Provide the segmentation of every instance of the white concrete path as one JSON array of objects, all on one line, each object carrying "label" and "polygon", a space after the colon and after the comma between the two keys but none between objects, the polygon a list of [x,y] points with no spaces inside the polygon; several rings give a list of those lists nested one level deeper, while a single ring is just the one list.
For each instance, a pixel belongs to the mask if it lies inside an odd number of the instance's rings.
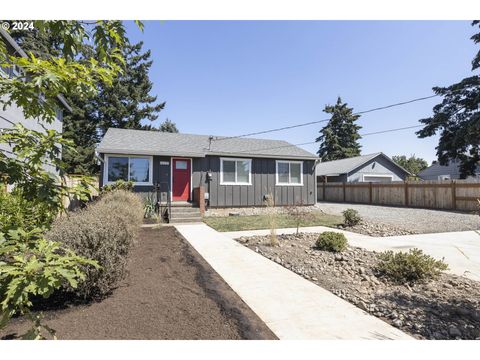
[{"label": "white concrete path", "polygon": [[[301,228],[301,232],[312,232],[335,231],[345,233],[350,245],[367,249],[373,251],[383,251],[387,250],[400,251],[405,251],[411,248],[417,248],[421,249],[426,253],[438,259],[444,258],[445,262],[449,265],[449,272],[457,275],[464,276],[480,282],[480,233],[476,231],[471,231],[425,234],[385,237],[373,237],[336,229],[319,226],[314,227],[307,227]],[[268,234],[270,230],[252,230],[250,231],[229,232],[223,233],[227,236],[233,239],[243,236],[264,235]],[[277,230],[277,234],[285,234],[294,233],[297,229],[291,228]]]},{"label": "white concrete path", "polygon": [[218,232],[204,224],[176,225],[177,229],[212,267],[280,339],[413,339],[408,335],[336,296],[324,289],[245,247],[224,234]]}]

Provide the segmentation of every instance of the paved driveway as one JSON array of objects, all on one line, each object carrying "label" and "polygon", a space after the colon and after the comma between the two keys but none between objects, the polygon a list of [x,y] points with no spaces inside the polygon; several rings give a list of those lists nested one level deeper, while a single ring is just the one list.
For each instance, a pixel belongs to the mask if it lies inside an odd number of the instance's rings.
[{"label": "paved driveway", "polygon": [[[312,232],[335,231],[344,233],[348,240],[350,245],[364,248],[371,251],[384,251],[388,250],[399,251],[404,251],[411,248],[420,248],[426,253],[438,259],[444,258],[449,267],[449,272],[457,275],[464,276],[480,282],[480,231],[470,231],[413,235],[386,237],[373,237],[341,230],[318,226],[319,227],[307,227],[301,228],[301,232]],[[264,235],[268,234],[270,230],[255,230],[251,231],[229,232],[223,234],[234,239],[243,236]],[[277,234],[288,233],[294,233],[296,229],[291,228],[287,229],[278,229]]]},{"label": "paved driveway", "polygon": [[415,231],[419,233],[432,233],[456,231],[480,230],[480,215],[446,211],[411,208],[382,206],[359,204],[320,202],[315,205],[326,213],[340,215],[346,208],[352,208],[358,211],[362,217],[368,220],[377,221]]}]

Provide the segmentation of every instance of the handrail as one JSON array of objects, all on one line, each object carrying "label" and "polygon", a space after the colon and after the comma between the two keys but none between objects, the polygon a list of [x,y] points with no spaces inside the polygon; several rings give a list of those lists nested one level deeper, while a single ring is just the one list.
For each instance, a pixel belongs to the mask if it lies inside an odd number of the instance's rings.
[{"label": "handrail", "polygon": [[167,212],[167,218],[168,222],[170,222],[171,216],[171,199],[170,184],[167,182],[159,182],[154,184],[154,187],[156,191],[158,210],[159,212],[161,209],[161,196],[159,196],[159,193],[162,192],[162,185],[166,185],[166,190],[167,198],[166,203],[168,211]]}]

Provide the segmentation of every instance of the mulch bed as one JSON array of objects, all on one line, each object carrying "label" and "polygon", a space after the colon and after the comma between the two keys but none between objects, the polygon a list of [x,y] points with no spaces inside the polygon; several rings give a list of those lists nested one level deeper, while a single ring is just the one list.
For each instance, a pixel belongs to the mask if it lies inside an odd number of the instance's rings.
[{"label": "mulch bed", "polygon": [[[109,297],[100,302],[84,305],[73,305],[64,309],[44,311],[45,323],[56,330],[58,339],[277,339],[273,333],[188,243],[172,227],[156,228],[142,228],[138,242],[131,253],[128,276]],[[23,318],[15,318],[1,334],[0,338],[15,338],[17,334],[23,334],[31,324]]]},{"label": "mulch bed", "polygon": [[375,270],[378,259],[376,253],[359,248],[349,247],[347,251],[337,254],[312,248],[319,234],[308,233],[278,235],[279,246],[269,246],[269,236],[242,237],[236,240],[253,250],[285,267],[357,306],[363,310],[420,339],[480,339],[480,283],[467,278],[444,273],[437,279],[427,283],[413,284],[395,284],[384,278]]}]

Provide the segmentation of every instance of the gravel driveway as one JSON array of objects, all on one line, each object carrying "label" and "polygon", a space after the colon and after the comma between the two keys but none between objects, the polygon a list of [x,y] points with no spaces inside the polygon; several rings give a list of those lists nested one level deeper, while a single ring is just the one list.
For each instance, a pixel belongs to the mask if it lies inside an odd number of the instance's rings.
[{"label": "gravel driveway", "polygon": [[315,206],[326,213],[340,215],[345,209],[350,208],[357,210],[364,219],[376,221],[412,230],[421,233],[429,233],[459,231],[476,230],[480,230],[480,216],[476,215],[456,212],[410,208],[380,206],[359,204],[320,202]]}]

